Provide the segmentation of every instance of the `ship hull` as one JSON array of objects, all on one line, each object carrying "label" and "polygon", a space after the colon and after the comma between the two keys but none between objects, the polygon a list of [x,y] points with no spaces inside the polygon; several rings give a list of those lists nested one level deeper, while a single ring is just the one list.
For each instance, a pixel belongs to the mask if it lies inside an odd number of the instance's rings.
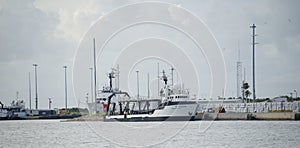
[{"label": "ship hull", "polygon": [[156,121],[193,121],[195,118],[195,113],[197,108],[197,104],[194,102],[182,103],[181,101],[181,103],[174,105],[170,105],[157,109],[152,113],[154,114],[146,114],[126,115],[119,115],[107,116],[104,121],[111,121],[130,122],[137,122]]},{"label": "ship hull", "polygon": [[153,121],[151,122],[160,121],[192,121],[196,118],[193,116],[174,116],[166,117],[168,116],[162,117],[154,117],[148,116],[150,117],[140,117],[124,118],[109,118],[104,120],[104,121],[115,122],[146,122]]}]

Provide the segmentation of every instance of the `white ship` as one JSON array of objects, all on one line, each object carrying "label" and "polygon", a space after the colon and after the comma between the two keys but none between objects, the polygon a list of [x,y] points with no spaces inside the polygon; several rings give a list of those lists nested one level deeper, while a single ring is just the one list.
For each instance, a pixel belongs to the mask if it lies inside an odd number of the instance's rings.
[{"label": "white ship", "polygon": [[[129,107],[130,97],[126,92],[118,91],[113,91],[111,84],[109,89],[103,89],[96,101],[103,104],[103,109],[106,113],[105,117],[106,121],[174,121],[185,120],[183,121],[193,120],[196,114],[197,109],[198,105],[196,100],[191,100],[189,96],[189,92],[182,87],[183,85],[178,84],[170,87],[167,82],[168,80],[164,72],[162,78],[165,83],[164,89],[163,87],[160,92],[160,97],[156,99],[152,99],[152,101],[159,100],[160,103],[157,108],[153,109],[141,110],[140,108],[137,112]],[[137,98],[136,102],[140,104],[141,102],[145,102],[150,101],[146,99],[144,100],[138,100]],[[110,85],[112,80],[110,76]],[[127,97],[127,105],[125,101]]]},{"label": "white ship", "polygon": [[185,121],[194,120],[195,114],[196,116],[197,106],[198,106],[196,101],[188,100],[187,101],[188,95],[182,94],[173,94],[175,95],[170,95],[166,101],[162,102],[158,108],[153,111],[153,113],[143,114],[132,114],[132,115],[125,111],[123,115],[108,115],[105,117],[111,121],[113,120],[122,121],[173,121]]}]

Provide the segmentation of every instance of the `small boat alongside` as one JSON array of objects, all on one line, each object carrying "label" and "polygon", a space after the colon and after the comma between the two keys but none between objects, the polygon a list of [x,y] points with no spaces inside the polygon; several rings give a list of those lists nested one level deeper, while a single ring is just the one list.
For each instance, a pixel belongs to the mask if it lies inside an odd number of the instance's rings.
[{"label": "small boat alongside", "polygon": [[12,102],[10,106],[4,106],[4,105],[0,100],[0,120],[29,120],[48,119],[70,119],[77,118],[83,116],[79,113],[81,112],[73,112],[70,114],[59,114],[57,110],[49,109],[26,109],[25,106],[25,102],[22,100],[21,100],[12,101]]},{"label": "small boat alongside", "polygon": [[9,120],[7,119],[14,120],[19,120],[26,119],[27,117],[27,115],[25,111],[25,102],[22,100],[18,100],[16,101],[12,101],[11,106],[4,106],[4,105],[1,101],[0,104],[1,105],[0,112],[0,119],[3,120]]}]

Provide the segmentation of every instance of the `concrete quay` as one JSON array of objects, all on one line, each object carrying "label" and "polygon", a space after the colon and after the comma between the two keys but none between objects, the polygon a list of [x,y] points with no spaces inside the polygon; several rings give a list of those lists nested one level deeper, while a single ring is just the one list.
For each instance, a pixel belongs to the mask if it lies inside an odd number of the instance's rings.
[{"label": "concrete quay", "polygon": [[197,113],[197,114],[194,119],[197,120],[300,120],[300,113],[298,112],[264,112],[258,113],[232,112],[228,112],[226,113]]}]

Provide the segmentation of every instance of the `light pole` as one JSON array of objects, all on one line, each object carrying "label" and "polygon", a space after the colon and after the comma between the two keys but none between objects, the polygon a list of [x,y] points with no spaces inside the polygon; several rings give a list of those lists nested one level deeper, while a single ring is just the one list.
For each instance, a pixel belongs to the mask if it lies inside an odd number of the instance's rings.
[{"label": "light pole", "polygon": [[147,95],[149,100],[150,96],[150,89],[149,86],[150,88],[149,84],[150,86],[149,79],[149,73],[147,73]]},{"label": "light pole", "polygon": [[65,82],[65,110],[67,113],[67,79],[66,72],[67,66],[63,66],[64,70]]},{"label": "light pole", "polygon": [[158,87],[158,98],[160,95],[160,90],[159,85],[160,81],[159,70],[159,63],[157,63],[157,72],[158,84],[157,83]]},{"label": "light pole", "polygon": [[90,69],[91,77],[91,103],[93,103],[93,98],[94,100],[93,94],[94,96],[93,91],[93,68],[88,68]]},{"label": "light pole", "polygon": [[31,114],[32,108],[31,103],[32,105],[31,101],[31,97],[32,99],[31,94],[31,80],[30,71],[29,74],[29,104],[30,112]]},{"label": "light pole", "polygon": [[254,23],[252,26],[249,27],[252,28],[253,33],[252,38],[253,43],[252,41],[253,53],[253,102],[257,101],[256,100],[256,96],[255,85],[255,43],[256,45],[255,40],[255,35],[256,37],[255,33],[255,29],[256,27]]},{"label": "light pole", "polygon": [[137,99],[139,99],[139,71],[136,71],[137,75]]},{"label": "light pole", "polygon": [[[93,48],[94,58],[94,70],[93,68],[94,72],[94,94],[95,100],[96,102],[97,96],[97,76],[96,63],[97,63],[96,56],[96,50],[95,37],[93,40],[93,44],[94,50]],[[96,103],[95,106],[96,108]]]},{"label": "light pole", "polygon": [[37,67],[38,65],[37,64],[33,64],[33,65],[35,69],[35,90],[36,96],[35,100],[36,104],[36,109],[38,109],[38,94],[37,90],[38,92],[37,79]]},{"label": "light pole", "polygon": [[139,97],[139,71],[136,71],[137,75],[137,99],[139,106],[138,104],[139,110],[140,112],[141,109]]}]

